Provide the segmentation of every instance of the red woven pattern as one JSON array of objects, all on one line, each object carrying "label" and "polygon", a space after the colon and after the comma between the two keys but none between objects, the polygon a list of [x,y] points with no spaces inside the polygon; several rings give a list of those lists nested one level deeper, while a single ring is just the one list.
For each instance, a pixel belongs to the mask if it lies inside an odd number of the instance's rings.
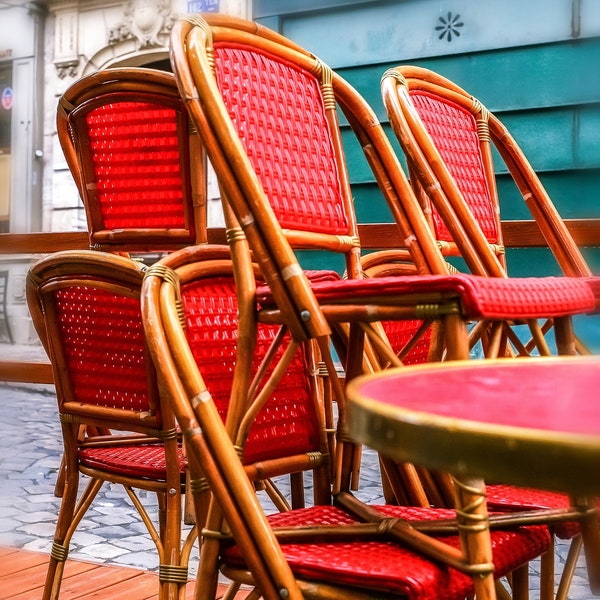
[{"label": "red woven pattern", "polygon": [[95,182],[105,228],[109,229],[146,228],[185,228],[185,221],[176,114],[175,110],[148,103],[132,102],[116,102],[93,109],[86,117],[95,172]]},{"label": "red woven pattern", "polygon": [[[138,477],[155,481],[166,481],[166,462],[163,444],[144,444],[142,445],[118,445],[105,447],[85,448],[80,450],[79,457],[81,464],[91,468],[103,470],[113,473]],[[185,471],[185,460],[179,446],[179,468],[183,482]]]},{"label": "red woven pattern", "polygon": [[[302,544],[284,544],[282,548],[294,572],[300,576],[344,585],[361,586],[382,592],[403,593],[411,600],[456,600],[465,598],[472,593],[472,585],[469,577],[452,569],[444,567],[425,559],[394,543],[362,540],[355,542],[310,543]],[[549,547],[550,536],[546,527],[528,527],[509,532],[492,532],[493,557],[497,573],[501,576],[526,561],[534,558]],[[320,506],[272,515],[268,518],[273,526],[345,524],[354,523],[354,519],[336,507]],[[451,510],[388,506],[379,506],[379,511],[389,516],[411,519],[453,518],[455,513]],[[236,549],[226,551],[227,560],[240,561]],[[460,543],[455,535],[442,538],[448,544],[457,547]]]},{"label": "red woven pattern", "polygon": [[[497,243],[498,235],[495,211],[486,181],[478,139],[476,121],[473,115],[456,104],[423,91],[411,91],[411,97],[427,130],[462,194],[467,204],[473,213],[489,243]],[[442,240],[451,241],[453,238],[434,208],[433,214],[437,237]]]},{"label": "red woven pattern", "polygon": [[143,333],[139,300],[114,294],[100,289],[77,286],[56,291],[57,315],[70,378],[76,401],[86,404],[138,411],[146,411],[149,407]]},{"label": "red woven pattern", "polygon": [[[182,292],[186,321],[186,336],[204,379],[222,416],[226,415],[231,389],[237,342],[237,304],[233,279],[229,277],[207,279],[184,286]],[[307,377],[307,366],[304,353],[299,351],[273,395],[260,412],[251,430],[244,456],[246,463],[316,450],[319,442],[319,427]],[[259,359],[264,356],[278,330],[275,326],[260,325],[258,329],[257,355]]]},{"label": "red woven pattern", "polygon": [[[399,295],[423,294],[427,292],[453,294],[460,298],[465,316],[469,318],[512,319],[523,319],[553,317],[592,312],[595,308],[595,296],[585,279],[565,277],[523,278],[494,278],[465,274],[455,275],[426,275],[318,282],[311,286],[319,302],[332,304],[346,301],[350,296],[364,300],[368,298],[371,303],[376,303],[379,298],[383,300]],[[257,291],[257,299],[262,306],[274,305],[269,287],[261,286]]]},{"label": "red woven pattern", "polygon": [[348,233],[347,219],[343,210],[338,173],[329,128],[325,118],[320,87],[314,76],[270,55],[243,47],[215,44],[216,72],[218,83],[227,108],[251,162],[280,223],[285,228],[337,234]]},{"label": "red woven pattern", "polygon": [[469,314],[482,317],[501,318],[505,315],[513,315],[513,318],[531,318],[547,316],[562,316],[593,311],[595,307],[595,298],[590,288],[584,281],[571,277],[517,278],[504,279],[470,276],[463,276],[463,302]]},{"label": "red woven pattern", "polygon": [[[486,491],[487,504],[491,511],[531,510],[544,509],[566,509],[571,505],[568,496],[560,493],[500,484],[492,484],[487,486]],[[553,532],[562,539],[570,539],[579,533],[580,529],[576,522],[553,524]]]},{"label": "red woven pattern", "polygon": [[[407,321],[389,321],[383,322],[383,326],[391,346],[395,352],[400,352],[403,347],[414,337],[423,321],[412,320]],[[405,364],[417,364],[427,362],[430,347],[431,337],[431,328],[428,329],[402,361]]]}]

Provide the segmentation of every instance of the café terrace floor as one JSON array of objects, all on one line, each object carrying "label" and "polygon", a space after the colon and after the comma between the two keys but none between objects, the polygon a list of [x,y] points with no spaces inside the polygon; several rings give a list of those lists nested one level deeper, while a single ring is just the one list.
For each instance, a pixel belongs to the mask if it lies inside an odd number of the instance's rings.
[{"label": "caf\u00e9 terrace floor", "polygon": [[[62,449],[53,386],[0,383],[0,600],[39,600],[41,594],[59,503],[53,492]],[[83,520],[73,538],[60,600],[103,598],[131,600],[155,599],[158,567],[154,544],[122,489],[115,485],[105,485]],[[369,502],[382,501],[377,461],[374,454],[367,451],[363,456],[360,497]],[[569,595],[570,600],[588,600],[592,598],[586,579],[585,564],[581,558]],[[11,360],[33,360],[37,351],[29,347],[13,346],[9,348]],[[531,566],[531,600],[538,598],[539,564],[535,561]],[[556,573],[560,574],[569,545],[559,541],[556,554]],[[151,493],[142,498],[152,511],[156,509],[156,503]],[[195,577],[197,560],[191,559],[190,576]],[[192,597],[193,585],[188,585],[188,597]]]}]

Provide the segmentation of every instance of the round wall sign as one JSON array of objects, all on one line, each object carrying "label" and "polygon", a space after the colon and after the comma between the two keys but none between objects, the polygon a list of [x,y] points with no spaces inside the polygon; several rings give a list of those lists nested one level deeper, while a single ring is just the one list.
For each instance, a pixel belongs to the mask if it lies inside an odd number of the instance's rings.
[{"label": "round wall sign", "polygon": [[11,109],[13,105],[13,101],[14,95],[11,87],[6,87],[2,90],[1,101],[2,107],[7,110]]}]

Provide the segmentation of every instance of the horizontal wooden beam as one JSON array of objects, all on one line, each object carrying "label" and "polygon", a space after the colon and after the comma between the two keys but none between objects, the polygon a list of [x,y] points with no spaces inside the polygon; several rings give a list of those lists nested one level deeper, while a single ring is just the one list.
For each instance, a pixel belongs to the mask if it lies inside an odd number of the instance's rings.
[{"label": "horizontal wooden beam", "polygon": [[[86,232],[54,232],[52,233],[0,234],[0,255],[15,254],[42,254],[71,249],[88,249],[88,237]],[[545,247],[546,243],[536,223],[531,220],[502,221],[503,233],[506,247]],[[386,249],[402,247],[403,243],[395,225],[391,223],[376,223],[372,224],[359,224],[359,230],[362,246],[367,249]],[[571,219],[565,221],[577,244],[582,247],[591,247],[600,246],[600,219]],[[209,243],[222,244],[227,242],[224,228],[209,228],[208,233]]]},{"label": "horizontal wooden beam", "polygon": [[51,232],[47,233],[34,233],[12,234],[10,233],[0,234],[0,255],[15,254],[41,254],[50,253],[62,250],[80,250],[89,248],[89,237],[87,232]]},{"label": "horizontal wooden beam", "polygon": [[51,366],[49,362],[27,362],[5,361],[0,361],[0,381],[9,382],[48,384],[54,384]]},{"label": "horizontal wooden beam", "polygon": [[[51,233],[0,234],[0,255],[21,254],[44,254],[64,250],[88,249],[89,245],[87,232],[55,232]],[[0,381],[49,384],[53,383],[52,371],[49,363],[0,361]],[[395,225],[390,223],[360,224],[359,229],[362,246],[366,249],[388,249],[402,247],[403,244]],[[544,247],[546,244],[536,223],[528,220],[502,222],[505,245],[509,247]],[[600,246],[600,219],[574,219],[565,221],[577,244],[582,247],[591,247]],[[210,243],[226,244],[225,230],[221,228],[211,228],[208,232],[208,239]]]},{"label": "horizontal wooden beam", "polygon": [[[539,228],[535,221],[529,220],[502,221],[502,230],[506,247],[525,248],[545,247],[547,245]],[[388,223],[380,223],[378,224],[359,224],[359,232],[362,247],[368,249],[392,249],[403,245],[395,225]],[[600,247],[600,219],[572,219],[565,222],[577,245],[581,247]]]}]

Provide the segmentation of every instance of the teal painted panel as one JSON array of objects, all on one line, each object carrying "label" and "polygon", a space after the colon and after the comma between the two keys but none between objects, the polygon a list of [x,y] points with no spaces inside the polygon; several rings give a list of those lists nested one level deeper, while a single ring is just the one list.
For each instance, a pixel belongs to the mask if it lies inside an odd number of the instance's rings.
[{"label": "teal painted panel", "polygon": [[376,63],[360,67],[336,68],[337,72],[350,82],[369,102],[383,121],[385,115],[381,101],[379,84],[381,76],[386,69],[397,64],[414,64],[436,71],[452,80],[480,99],[489,109],[495,112],[533,108],[552,107],[600,101],[600,77],[591,77],[600,62],[600,38],[592,40],[582,40],[518,48],[512,48],[454,56]]},{"label": "teal painted panel", "polygon": [[543,43],[572,38],[572,0],[529,0],[525,3],[515,0],[476,2],[472,0],[404,0],[393,2],[381,2],[332,10],[282,15],[282,33],[310,49],[334,67],[394,60],[406,60],[416,57],[436,56]]},{"label": "teal painted panel", "polygon": [[279,16],[318,10],[337,8],[347,8],[348,5],[357,4],[363,4],[379,2],[381,0],[303,0],[301,3],[296,0],[253,0],[252,4],[252,8],[254,20],[259,21],[264,17],[271,16]]},{"label": "teal painted panel", "polygon": [[[573,170],[541,174],[540,179],[562,218],[600,218],[600,170]],[[499,176],[497,181],[500,201],[502,218],[511,220],[530,219],[531,216],[512,180],[509,176]]]},{"label": "teal painted panel", "polygon": [[[365,157],[362,149],[353,132],[349,126],[342,126],[342,141],[344,148],[347,163],[350,174],[350,179],[352,183],[359,183],[374,182],[375,178]],[[406,162],[404,156],[396,139],[388,124],[384,124],[384,130],[393,147],[399,159],[402,168],[406,169]]]},{"label": "teal painted panel", "polygon": [[564,109],[537,111],[499,115],[505,125],[519,145],[536,171],[554,170],[571,168],[577,164],[574,142],[574,116],[573,111]]},{"label": "teal painted panel", "polygon": [[[563,275],[549,249],[543,248],[530,248],[526,249],[507,249],[507,256],[508,272],[514,277]],[[587,248],[582,250],[584,256],[590,267],[595,274],[600,274],[600,249],[596,248]]]},{"label": "teal painted panel", "polygon": [[388,206],[376,183],[359,184],[352,185],[352,190],[354,201],[356,215],[358,223],[380,223],[393,222],[393,218]]},{"label": "teal painted panel", "polygon": [[311,270],[333,270],[342,275],[345,270],[345,263],[344,259],[341,255],[330,252],[320,251],[297,251],[296,254],[299,262],[304,269]]},{"label": "teal painted panel", "polygon": [[575,149],[577,158],[577,164],[583,167],[589,167],[600,168],[600,103],[582,108],[578,111],[578,126]]}]

